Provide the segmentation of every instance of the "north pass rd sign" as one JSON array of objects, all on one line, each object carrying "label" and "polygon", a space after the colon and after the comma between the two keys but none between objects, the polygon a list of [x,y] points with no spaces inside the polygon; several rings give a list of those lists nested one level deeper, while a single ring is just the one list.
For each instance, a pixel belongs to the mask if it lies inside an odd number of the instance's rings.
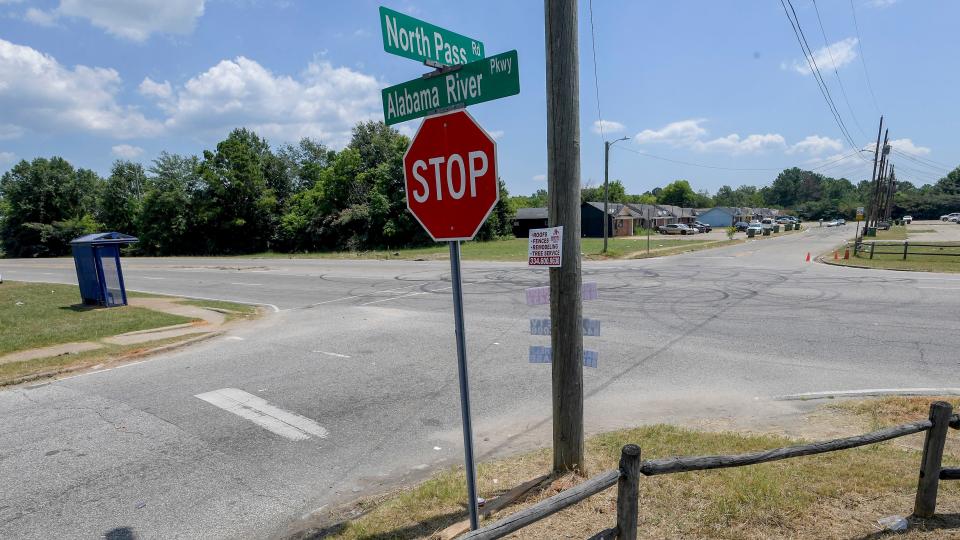
[{"label": "north pass rd sign", "polygon": [[507,52],[458,66],[454,70],[434,76],[430,74],[424,78],[416,79],[386,88],[382,92],[383,109],[385,122],[390,125],[421,117],[452,108],[471,105],[518,94],[520,90],[517,50]]},{"label": "north pass rd sign", "polygon": [[499,200],[495,142],[474,120],[466,111],[458,111],[425,118],[403,158],[407,207],[435,241],[471,240],[485,221]]},{"label": "north pass rd sign", "polygon": [[389,53],[439,66],[463,64],[484,58],[484,48],[482,42],[436,26],[385,7],[379,8],[384,50]]}]

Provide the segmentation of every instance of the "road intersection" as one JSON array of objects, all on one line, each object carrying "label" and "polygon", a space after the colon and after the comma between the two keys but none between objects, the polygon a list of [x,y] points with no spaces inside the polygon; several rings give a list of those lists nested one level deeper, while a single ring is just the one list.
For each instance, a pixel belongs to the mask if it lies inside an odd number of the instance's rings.
[{"label": "road intersection", "polygon": [[[256,324],[240,327],[229,335],[125,367],[0,392],[0,529],[15,538],[88,537],[126,530],[140,538],[258,538],[277,534],[304,514],[460,461],[462,456],[448,262],[442,261],[362,261],[266,258],[125,259],[126,280],[129,289],[264,304],[271,312]],[[802,233],[665,258],[584,263],[584,282],[597,282],[600,299],[584,303],[584,316],[602,321],[602,335],[586,344],[599,352],[598,368],[585,370],[586,427],[591,432],[652,422],[692,423],[704,418],[758,414],[758,400],[775,413],[789,414],[809,405],[771,398],[795,393],[911,387],[956,387],[960,345],[960,276],[843,268],[804,262],[805,254],[828,250],[852,234],[852,228],[814,229]],[[547,273],[518,264],[469,262],[464,265],[466,323],[478,455],[483,458],[550,443],[550,366],[527,363],[528,346],[547,344],[542,336],[529,336],[529,318],[548,316],[547,306],[527,306],[523,291],[547,284]],[[0,261],[5,279],[75,283],[71,259]]]}]

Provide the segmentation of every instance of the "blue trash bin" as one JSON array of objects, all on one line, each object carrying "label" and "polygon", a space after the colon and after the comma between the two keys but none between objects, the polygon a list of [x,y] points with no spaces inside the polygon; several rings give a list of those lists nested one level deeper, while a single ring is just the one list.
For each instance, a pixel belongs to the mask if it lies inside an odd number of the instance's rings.
[{"label": "blue trash bin", "polygon": [[114,232],[89,234],[72,240],[71,244],[79,286],[83,303],[89,305],[100,305],[110,307],[127,305],[127,301],[120,260],[120,247],[139,241],[136,237]]}]

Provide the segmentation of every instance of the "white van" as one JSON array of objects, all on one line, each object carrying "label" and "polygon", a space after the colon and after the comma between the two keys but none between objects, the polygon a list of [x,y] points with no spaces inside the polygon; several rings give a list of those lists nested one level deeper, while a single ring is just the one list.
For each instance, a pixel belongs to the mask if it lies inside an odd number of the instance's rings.
[{"label": "white van", "polygon": [[770,218],[765,218],[761,220],[761,224],[762,228],[767,229],[773,229],[774,225],[774,220]]}]

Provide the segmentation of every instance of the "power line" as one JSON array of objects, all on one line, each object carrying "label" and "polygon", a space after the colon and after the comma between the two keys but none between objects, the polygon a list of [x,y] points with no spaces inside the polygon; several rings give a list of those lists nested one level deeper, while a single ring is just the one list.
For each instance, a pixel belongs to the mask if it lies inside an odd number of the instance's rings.
[{"label": "power line", "polygon": [[[809,68],[817,83],[819,89],[827,104],[834,119],[851,148],[855,149],[859,148],[850,135],[834,102],[827,86],[817,65],[812,50],[809,46],[793,6],[791,0],[779,0],[790,23]],[[788,3],[790,6],[789,11],[787,7]],[[793,15],[791,18],[791,11]]]},{"label": "power line", "polygon": [[827,37],[816,0],[812,0],[813,5],[817,16],[817,20],[824,40],[825,47],[829,55],[834,73],[843,97],[852,118],[856,126],[860,132],[865,138],[869,138],[860,124],[848,98],[846,91],[838,72],[837,68],[837,64],[832,52],[829,41]]},{"label": "power line", "polygon": [[939,165],[935,165],[918,159],[913,155],[905,152],[894,149],[892,151],[897,155],[902,158],[907,159],[919,165],[924,166],[937,172],[938,173],[943,173],[945,174],[949,172],[950,168],[945,168]]},{"label": "power line", "polygon": [[862,44],[863,42],[860,32],[855,9],[854,0],[850,0],[850,4],[858,40],[858,48],[860,51],[861,62],[868,88],[872,98],[874,106],[878,115],[882,113],[880,109],[874,92],[865,61],[865,57]]},{"label": "power line", "polygon": [[893,151],[900,155],[905,156],[909,159],[913,159],[926,164],[937,167],[939,169],[951,171],[957,167],[951,166],[940,162],[914,154],[910,154],[906,152],[898,150],[894,147]]},{"label": "power line", "polygon": [[594,24],[593,17],[593,10],[592,8],[593,0],[589,0],[589,8],[591,32],[591,37],[593,61],[593,67],[595,83],[596,99],[598,121],[598,125],[600,130],[601,138],[605,141],[605,137],[603,119],[601,112],[599,86],[597,70],[596,50]]}]

